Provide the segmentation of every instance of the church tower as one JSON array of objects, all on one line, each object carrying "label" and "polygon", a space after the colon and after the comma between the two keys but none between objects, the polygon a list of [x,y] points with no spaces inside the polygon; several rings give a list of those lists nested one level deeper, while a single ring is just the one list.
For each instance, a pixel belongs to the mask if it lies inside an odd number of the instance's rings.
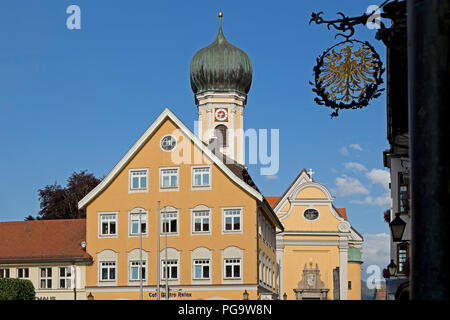
[{"label": "church tower", "polygon": [[222,12],[219,12],[219,30],[215,40],[208,46],[198,51],[192,59],[190,67],[190,76],[191,86],[195,96],[195,102],[198,108],[199,122],[198,134],[201,140],[207,144],[215,143],[221,153],[243,165],[244,160],[244,110],[252,79],[252,67],[250,59],[245,52],[229,43],[224,36],[222,29]]}]

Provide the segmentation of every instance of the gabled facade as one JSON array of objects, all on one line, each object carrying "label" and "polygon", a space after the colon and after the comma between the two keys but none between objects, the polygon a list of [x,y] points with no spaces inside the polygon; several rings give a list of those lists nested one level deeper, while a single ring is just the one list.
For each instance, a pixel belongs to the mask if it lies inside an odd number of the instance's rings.
[{"label": "gabled facade", "polygon": [[[177,299],[241,299],[246,290],[252,300],[260,296],[270,296],[278,292],[276,268],[275,237],[275,228],[282,228],[277,217],[250,179],[244,167],[237,163],[224,163],[205,146],[170,110],[166,109],[96,188],[79,202],[79,207],[86,210],[87,228],[87,252],[93,256],[95,262],[86,269],[86,290],[97,299],[138,299],[140,291],[139,261],[143,261],[142,272],[144,299],[157,299],[157,265],[161,265],[161,299],[165,298],[166,275],[170,291],[169,297]],[[259,252],[263,252],[268,259],[266,274],[259,273]],[[158,249],[158,203],[161,209],[161,241]],[[261,224],[265,225],[268,233],[257,235]],[[142,253],[139,248],[142,230]]]},{"label": "gabled facade", "polygon": [[[309,175],[304,168],[283,195],[278,198],[271,198],[274,210],[284,227],[284,231],[277,233],[277,261],[280,267],[280,299],[285,293],[288,299],[320,299],[361,300],[361,247],[363,240],[362,236],[353,228],[348,220],[345,209],[336,209],[333,204],[334,199],[326,187],[312,179],[312,171]],[[303,279],[301,274],[310,271],[309,279]],[[304,283],[309,283],[311,287],[304,287]],[[314,286],[320,284],[320,288]]]}]

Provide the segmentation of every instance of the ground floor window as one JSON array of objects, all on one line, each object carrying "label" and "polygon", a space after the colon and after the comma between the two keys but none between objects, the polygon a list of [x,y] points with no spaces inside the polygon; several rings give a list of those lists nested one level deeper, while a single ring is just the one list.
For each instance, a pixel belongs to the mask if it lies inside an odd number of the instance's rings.
[{"label": "ground floor window", "polygon": [[225,279],[240,279],[241,277],[241,259],[225,259],[224,264],[225,273],[224,276]]},{"label": "ground floor window", "polygon": [[59,270],[59,283],[60,289],[70,289],[71,287],[71,267],[60,267]]},{"label": "ground floor window", "polygon": [[108,261],[110,262],[100,262],[100,269],[101,281],[115,281],[116,279],[116,263],[114,262]]},{"label": "ground floor window", "polygon": [[18,268],[17,271],[17,277],[20,279],[28,279],[29,277],[29,269],[27,268]]},{"label": "ground floor window", "polygon": [[169,260],[165,261],[162,261],[163,266],[162,267],[163,270],[162,279],[167,279],[171,280],[178,279],[178,260]]},{"label": "ground floor window", "polygon": [[210,260],[194,260],[194,279],[209,279],[210,277]]},{"label": "ground floor window", "polygon": [[51,289],[52,287],[52,268],[40,268],[40,288],[43,289]]},{"label": "ground floor window", "polygon": [[9,278],[10,276],[10,271],[7,267],[6,269],[0,269],[0,278]]},{"label": "ground floor window", "polygon": [[[140,263],[139,261],[130,261],[130,280],[134,281],[135,280],[140,280],[141,278],[139,275]],[[141,272],[142,280],[146,280],[146,261],[142,261],[142,272]]]}]

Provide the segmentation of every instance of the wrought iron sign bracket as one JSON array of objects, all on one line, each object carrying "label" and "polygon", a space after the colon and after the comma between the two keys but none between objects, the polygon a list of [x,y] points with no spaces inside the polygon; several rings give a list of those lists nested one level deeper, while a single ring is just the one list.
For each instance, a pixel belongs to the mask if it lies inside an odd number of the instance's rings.
[{"label": "wrought iron sign bracket", "polygon": [[[392,18],[388,13],[380,13],[380,9],[392,0],[386,0],[373,12],[355,17],[347,17],[342,12],[338,12],[342,19],[326,20],[322,16],[323,12],[313,13],[308,24],[326,24],[329,31],[332,27],[339,32],[334,36],[346,39],[334,45],[323,52],[321,56],[317,58],[317,63],[314,69],[314,81],[310,83],[318,97],[314,99],[316,103],[333,109],[331,118],[339,116],[339,110],[348,109],[359,109],[367,106],[370,100],[379,97],[384,89],[380,87],[383,82],[382,76],[385,70],[379,55],[371,44],[366,41],[360,41],[353,38],[356,25],[366,25],[373,18]],[[378,20],[381,29],[386,30],[384,24]]]}]

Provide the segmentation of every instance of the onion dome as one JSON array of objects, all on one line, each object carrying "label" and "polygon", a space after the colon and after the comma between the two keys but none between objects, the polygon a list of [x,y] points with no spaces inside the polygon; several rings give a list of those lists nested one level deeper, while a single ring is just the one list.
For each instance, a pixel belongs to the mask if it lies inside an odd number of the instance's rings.
[{"label": "onion dome", "polygon": [[251,85],[252,77],[252,67],[251,62],[248,56],[245,52],[229,43],[225,38],[222,29],[221,11],[219,15],[220,20],[219,31],[216,38],[213,43],[197,52],[192,59],[190,67],[190,78],[192,90],[196,94],[208,91],[236,91],[244,94],[248,93]]}]

